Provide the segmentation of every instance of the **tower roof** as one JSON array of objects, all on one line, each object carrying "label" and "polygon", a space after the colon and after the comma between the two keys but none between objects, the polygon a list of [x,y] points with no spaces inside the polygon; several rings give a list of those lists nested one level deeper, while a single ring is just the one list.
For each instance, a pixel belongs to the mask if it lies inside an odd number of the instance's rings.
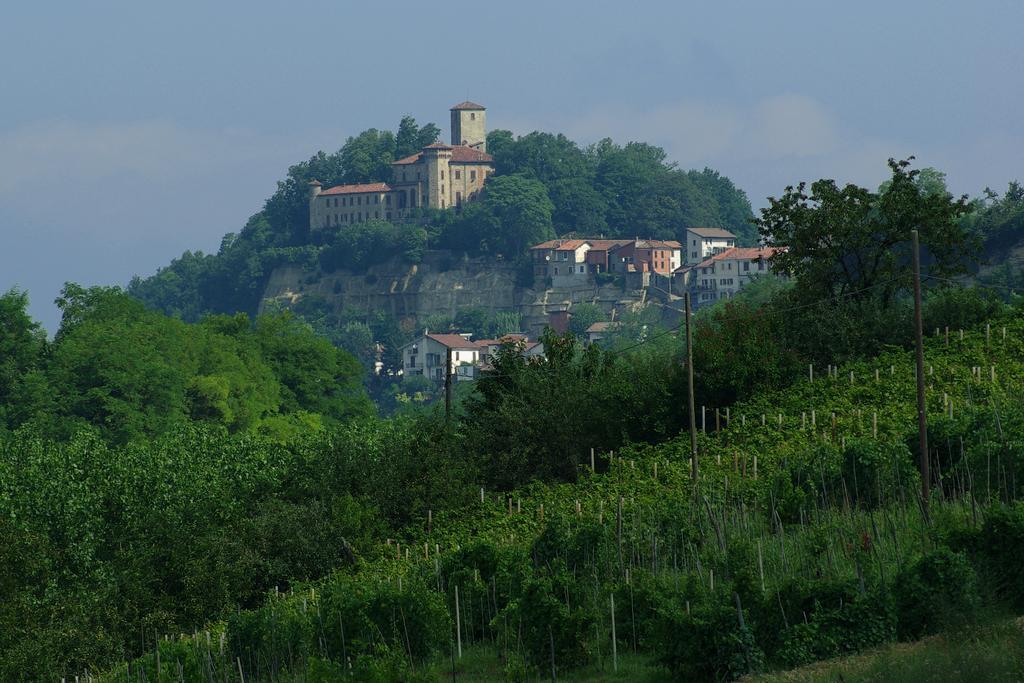
[{"label": "tower roof", "polygon": [[485,110],[486,107],[472,102],[468,100],[455,105],[451,109],[452,111],[461,110]]}]

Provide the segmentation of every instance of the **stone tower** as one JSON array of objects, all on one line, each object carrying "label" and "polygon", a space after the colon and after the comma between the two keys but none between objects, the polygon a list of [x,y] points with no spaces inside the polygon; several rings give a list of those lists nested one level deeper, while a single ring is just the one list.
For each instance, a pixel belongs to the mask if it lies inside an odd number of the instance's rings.
[{"label": "stone tower", "polygon": [[451,177],[450,168],[450,162],[452,158],[452,147],[441,143],[434,143],[422,149],[422,158],[426,166],[427,181],[424,190],[424,205],[433,208],[447,208],[451,205],[450,198]]},{"label": "stone tower", "polygon": [[464,145],[472,147],[486,153],[486,109],[481,105],[466,101],[451,107],[451,139],[452,145]]}]

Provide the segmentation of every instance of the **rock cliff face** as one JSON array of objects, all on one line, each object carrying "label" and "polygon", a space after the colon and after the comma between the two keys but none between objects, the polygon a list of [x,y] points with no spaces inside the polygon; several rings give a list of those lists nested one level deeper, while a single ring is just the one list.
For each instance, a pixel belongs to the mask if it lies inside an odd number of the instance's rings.
[{"label": "rock cliff face", "polygon": [[539,334],[548,321],[550,312],[569,309],[580,302],[596,303],[610,313],[614,308],[620,312],[642,302],[642,293],[625,293],[615,285],[599,287],[595,284],[571,289],[531,289],[517,286],[517,272],[512,264],[484,259],[458,259],[439,252],[429,252],[421,263],[412,265],[395,261],[371,267],[364,274],[341,271],[328,274],[307,272],[296,266],[286,266],[276,269],[271,275],[261,303],[261,311],[271,302],[287,305],[294,304],[304,297],[316,296],[325,300],[336,310],[384,311],[397,318],[418,322],[433,314],[452,316],[460,309],[481,308],[496,312],[518,312],[522,315],[524,330],[532,335]]}]

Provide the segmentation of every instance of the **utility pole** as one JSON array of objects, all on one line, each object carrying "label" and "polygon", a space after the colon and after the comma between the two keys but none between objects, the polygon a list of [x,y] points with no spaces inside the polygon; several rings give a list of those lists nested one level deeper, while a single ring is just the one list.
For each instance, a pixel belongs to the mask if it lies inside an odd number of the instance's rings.
[{"label": "utility pole", "polygon": [[691,305],[690,292],[686,290],[684,294],[685,316],[685,325],[688,381],[688,400],[689,428],[692,458],[691,475],[696,493],[697,488],[698,466],[698,459],[696,433],[693,364],[691,321]]},{"label": "utility pole", "polygon": [[930,491],[929,456],[928,450],[925,387],[921,284],[919,234],[917,229],[912,231],[913,249],[914,300],[915,307],[914,316],[916,347],[916,371],[918,424],[919,438],[919,461],[920,465],[922,502],[926,517],[929,509]]},{"label": "utility pole", "polygon": [[445,414],[446,422],[450,422],[452,397],[452,348],[447,346],[446,353],[445,382]]}]

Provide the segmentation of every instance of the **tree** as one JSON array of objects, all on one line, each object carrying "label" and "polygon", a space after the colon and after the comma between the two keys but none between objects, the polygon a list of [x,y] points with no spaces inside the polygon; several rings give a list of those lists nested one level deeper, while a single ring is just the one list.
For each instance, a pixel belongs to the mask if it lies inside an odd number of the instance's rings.
[{"label": "tree", "polygon": [[585,339],[587,329],[593,324],[606,319],[604,312],[599,305],[588,303],[582,303],[575,306],[571,309],[571,315],[569,323],[569,330],[579,338]]},{"label": "tree", "polygon": [[608,232],[608,225],[605,216],[609,207],[604,198],[587,179],[579,177],[556,179],[548,184],[548,191],[554,207],[552,221],[557,234],[562,235],[572,233],[582,236],[599,236]]},{"label": "tree", "polygon": [[576,144],[563,135],[538,132],[534,132],[520,137],[510,144],[499,144],[499,148],[490,151],[495,161],[496,173],[503,175],[521,174],[541,181],[546,184],[556,180],[571,178],[589,178],[593,171],[588,159]]},{"label": "tree", "polygon": [[471,205],[475,209],[465,211],[464,224],[470,233],[476,232],[481,250],[499,253],[511,257],[519,257],[532,245],[554,237],[552,218],[553,207],[543,184],[538,181],[516,175],[512,176],[496,176],[490,179],[485,187],[481,201]]},{"label": "tree", "polygon": [[391,178],[391,162],[395,161],[396,141],[395,135],[389,131],[380,131],[371,128],[347,140],[340,152],[341,159],[344,170],[342,182],[346,184],[378,182],[388,182]]},{"label": "tree", "polygon": [[885,192],[878,194],[850,183],[841,189],[833,180],[823,179],[812,183],[809,195],[805,183],[788,187],[780,198],[769,198],[769,207],[762,209],[757,224],[762,237],[767,243],[788,248],[775,257],[773,267],[796,278],[796,291],[806,298],[839,297],[874,298],[885,305],[908,286],[910,231],[918,228],[928,274],[943,277],[963,272],[968,261],[977,254],[978,242],[961,227],[959,220],[969,209],[967,198],[953,199],[947,195],[925,192],[916,181],[919,171],[910,169],[910,160],[898,161],[890,160],[891,178]]},{"label": "tree", "polygon": [[486,140],[486,147],[490,155],[496,158],[507,153],[508,149],[514,145],[515,138],[512,132],[504,129],[495,129],[487,133]]},{"label": "tree", "polygon": [[40,373],[47,347],[45,334],[38,323],[27,314],[28,299],[27,292],[12,289],[0,296],[0,427],[16,427],[28,420],[43,400],[45,396],[44,380]]},{"label": "tree", "polygon": [[440,137],[440,129],[432,123],[425,124],[422,128],[418,126],[414,118],[409,115],[404,115],[401,120],[395,139],[394,159],[400,159],[412,155],[418,152],[424,147],[435,142]]}]

